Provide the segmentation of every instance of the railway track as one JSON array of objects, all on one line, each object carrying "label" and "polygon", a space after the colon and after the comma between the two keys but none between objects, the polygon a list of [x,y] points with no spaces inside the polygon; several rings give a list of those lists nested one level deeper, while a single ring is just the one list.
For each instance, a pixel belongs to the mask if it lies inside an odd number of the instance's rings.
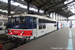
[{"label": "railway track", "polygon": [[[19,46],[24,45],[17,42],[17,41],[12,42],[14,41],[8,40],[8,37],[5,34],[0,35],[0,44],[2,44],[3,45],[3,50],[13,50],[15,48]],[[24,44],[25,44],[25,43]]]},{"label": "railway track", "polygon": [[3,50],[12,50],[10,49],[15,48],[14,46],[16,45],[13,43],[9,40],[8,40],[6,35],[5,34],[1,34],[3,35],[0,35],[0,44],[4,45],[3,46]]},{"label": "railway track", "polygon": [[[30,40],[22,44],[19,42],[21,42],[18,38],[17,42],[15,39],[14,42],[10,40],[9,41],[7,35],[3,34],[4,35],[0,35],[0,44],[4,45],[3,46],[3,50],[13,50],[13,49],[18,47],[31,41],[33,40]],[[34,40],[37,38],[33,39]]]}]

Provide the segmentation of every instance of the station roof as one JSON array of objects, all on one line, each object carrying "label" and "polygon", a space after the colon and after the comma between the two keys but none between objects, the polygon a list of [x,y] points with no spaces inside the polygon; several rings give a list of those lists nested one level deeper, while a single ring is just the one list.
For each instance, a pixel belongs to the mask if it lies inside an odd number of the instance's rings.
[{"label": "station roof", "polygon": [[67,10],[68,9],[67,5],[69,4],[73,2],[68,3],[68,4],[64,4],[64,2],[67,0],[25,0],[25,1],[30,3],[33,4],[39,8],[40,8],[48,12],[55,12],[66,17],[68,17],[72,15],[72,12]]},{"label": "station roof", "polygon": [[[20,4],[27,5],[27,2],[36,6],[36,7],[44,10],[48,13],[55,12],[66,17],[70,17],[70,16],[74,14],[70,11],[68,9],[67,5],[71,3],[72,3],[72,2],[65,4],[63,3],[67,0],[22,0],[24,1],[20,0],[12,0],[12,1],[20,3]],[[27,9],[22,8],[19,6],[17,6],[11,5],[11,9],[12,13],[18,14],[19,13],[23,13],[28,10],[25,10]],[[8,4],[4,2],[0,2],[0,9],[7,10],[8,10]],[[5,12],[1,12],[0,10],[0,13],[7,14]],[[33,7],[35,6],[30,6]]]}]

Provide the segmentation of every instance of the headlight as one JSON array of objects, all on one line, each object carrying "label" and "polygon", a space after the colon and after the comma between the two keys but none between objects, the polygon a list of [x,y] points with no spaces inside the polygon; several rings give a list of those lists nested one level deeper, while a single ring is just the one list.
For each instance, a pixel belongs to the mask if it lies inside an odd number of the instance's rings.
[{"label": "headlight", "polygon": [[22,31],[22,35],[24,32],[25,31]]},{"label": "headlight", "polygon": [[11,31],[12,30],[8,31],[11,32]]}]

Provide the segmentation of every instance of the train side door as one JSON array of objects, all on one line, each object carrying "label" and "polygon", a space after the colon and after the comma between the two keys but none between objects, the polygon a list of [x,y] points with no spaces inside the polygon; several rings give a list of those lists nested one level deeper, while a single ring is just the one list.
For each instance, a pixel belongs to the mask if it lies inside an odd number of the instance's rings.
[{"label": "train side door", "polygon": [[38,18],[34,17],[27,16],[26,18],[25,16],[26,22],[28,29],[32,29],[32,37],[30,38],[33,38],[37,36],[37,19]]},{"label": "train side door", "polygon": [[33,31],[33,36],[36,37],[37,35],[37,18],[35,17],[33,17],[32,27]]}]

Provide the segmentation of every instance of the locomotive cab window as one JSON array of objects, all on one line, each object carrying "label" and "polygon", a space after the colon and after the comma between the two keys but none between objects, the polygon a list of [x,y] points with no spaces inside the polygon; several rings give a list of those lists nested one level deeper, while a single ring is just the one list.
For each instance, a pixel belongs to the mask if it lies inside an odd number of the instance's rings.
[{"label": "locomotive cab window", "polygon": [[16,23],[25,23],[25,17],[17,17],[16,19]]},{"label": "locomotive cab window", "polygon": [[21,23],[25,23],[25,18],[23,17],[21,17]]},{"label": "locomotive cab window", "polygon": [[25,23],[25,18],[23,17],[12,17],[8,19],[8,22],[11,23]]},{"label": "locomotive cab window", "polygon": [[13,17],[11,18],[9,18],[8,21],[10,23],[15,23],[15,18]]},{"label": "locomotive cab window", "polygon": [[20,18],[18,16],[16,19],[16,23],[20,23]]},{"label": "locomotive cab window", "polygon": [[11,18],[8,18],[8,22],[11,23]]},{"label": "locomotive cab window", "polygon": [[15,23],[15,18],[12,18],[11,21],[11,23]]}]

